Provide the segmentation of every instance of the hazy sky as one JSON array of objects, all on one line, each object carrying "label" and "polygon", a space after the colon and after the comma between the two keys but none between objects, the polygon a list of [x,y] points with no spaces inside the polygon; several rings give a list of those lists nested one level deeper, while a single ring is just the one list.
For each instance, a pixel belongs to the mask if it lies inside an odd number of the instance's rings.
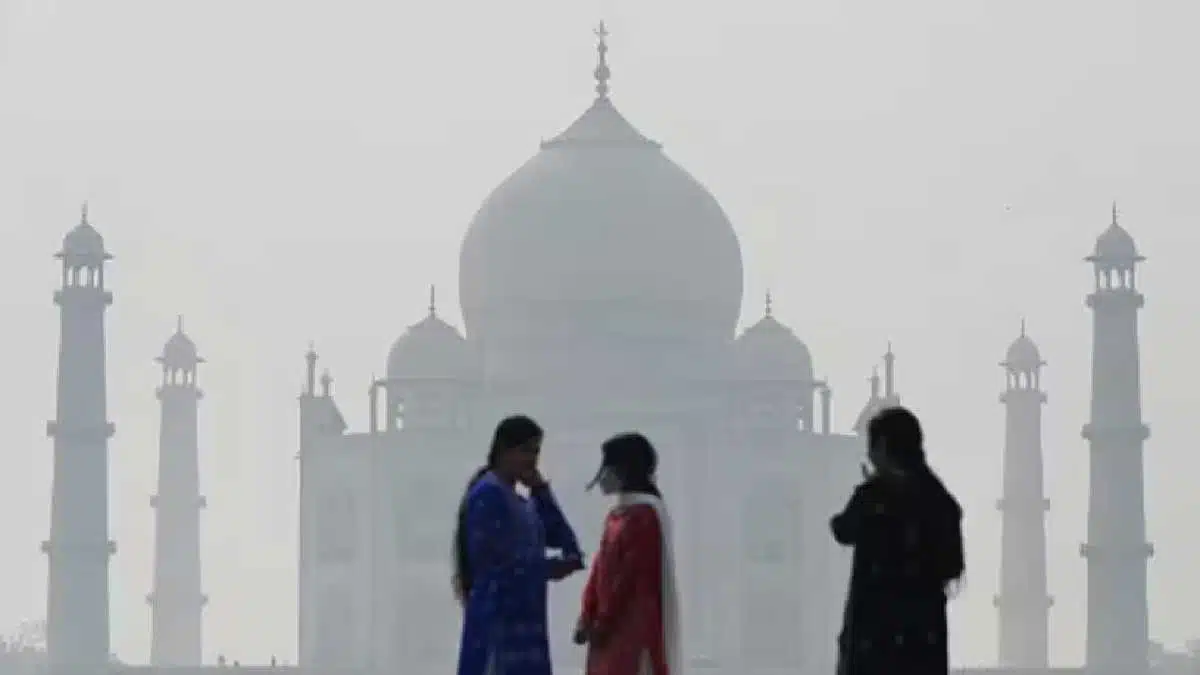
[{"label": "hazy sky", "polygon": [[889,338],[896,346],[901,393],[928,421],[933,457],[968,508],[968,589],[953,607],[955,658],[969,664],[994,660],[1002,416],[1000,360],[1023,315],[1047,359],[1046,455],[1050,512],[1053,660],[1078,664],[1083,649],[1085,568],[1077,553],[1085,531],[1087,448],[1079,435],[1088,404],[1090,323],[1083,301],[1092,277],[1083,262],[1117,198],[1126,224],[1149,259],[1139,280],[1148,297],[1142,325],[1146,416],[1154,432],[1146,452],[1149,530],[1158,552],[1151,564],[1151,633],[1171,645],[1200,633],[1193,609],[1200,601],[1194,438],[1200,322],[1193,275],[1200,236],[1200,98],[1193,93],[1200,5],[1186,0],[842,0],[716,2],[700,0],[461,0],[437,3],[372,0],[1,0],[0,301],[8,314],[4,364],[9,390],[0,418],[6,470],[0,476],[0,507],[12,515],[0,568],[0,628],[44,614],[46,563],[37,546],[48,534],[51,446],[43,431],[53,411],[58,325],[51,294],[59,278],[54,254],[85,198],[115,257],[108,280],[117,298],[109,313],[112,533],[120,547],[112,572],[113,648],[127,661],[148,656],[150,579],[157,442],[156,357],[180,312],[203,354],[202,485],[211,505],[203,517],[207,658],[223,653],[247,662],[295,654],[296,402],[306,343],[315,340],[351,426],[365,426],[367,380],[382,369],[390,342],[424,314],[429,284],[438,284],[441,313],[457,321],[457,250],[468,221],[487,192],[586,107],[592,96],[592,24],[604,17],[610,26],[613,98],[624,113],[711,189],[736,223],[746,263],[745,321],[758,319],[767,287],[775,291],[775,312],[811,345],[819,375],[832,379],[837,425],[846,429],[868,393],[866,378]]}]

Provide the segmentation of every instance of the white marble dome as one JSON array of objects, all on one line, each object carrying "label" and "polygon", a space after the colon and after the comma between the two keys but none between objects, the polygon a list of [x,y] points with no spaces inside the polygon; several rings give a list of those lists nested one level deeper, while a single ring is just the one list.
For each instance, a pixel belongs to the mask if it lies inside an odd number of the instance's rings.
[{"label": "white marble dome", "polygon": [[706,188],[631,125],[603,92],[583,115],[499,185],[482,204],[466,232],[460,255],[460,300],[468,338],[486,343],[503,335],[519,334],[521,324],[574,333],[594,333],[610,326],[655,323],[658,338],[694,338],[729,341],[735,333],[742,295],[743,271],[739,241],[725,212]]}]

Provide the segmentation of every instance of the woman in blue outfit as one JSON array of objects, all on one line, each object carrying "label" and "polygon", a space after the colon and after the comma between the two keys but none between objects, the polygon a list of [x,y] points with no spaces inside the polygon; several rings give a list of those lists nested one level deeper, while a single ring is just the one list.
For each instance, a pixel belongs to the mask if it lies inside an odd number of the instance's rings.
[{"label": "woman in blue outfit", "polygon": [[[454,587],[464,611],[457,675],[550,675],[552,671],[547,632],[547,584],[583,569],[583,557],[575,535],[537,466],[544,431],[526,415],[503,419],[496,428],[486,464],[472,477],[460,506],[454,540]],[[516,491],[518,483],[529,489],[528,499]],[[560,555],[550,556],[549,550],[557,550]]]}]

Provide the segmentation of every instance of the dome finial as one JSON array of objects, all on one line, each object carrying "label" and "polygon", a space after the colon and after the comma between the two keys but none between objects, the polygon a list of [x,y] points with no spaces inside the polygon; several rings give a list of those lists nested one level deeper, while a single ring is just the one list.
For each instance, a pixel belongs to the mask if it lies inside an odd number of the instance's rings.
[{"label": "dome finial", "polygon": [[593,32],[597,38],[598,63],[594,71],[594,75],[597,82],[596,91],[598,98],[603,99],[608,98],[609,87],[608,82],[611,75],[606,56],[608,49],[606,39],[609,34],[605,24],[602,20]]},{"label": "dome finial", "polygon": [[183,334],[184,332],[183,315],[177,315],[177,334]]},{"label": "dome finial", "polygon": [[429,304],[428,308],[430,317],[436,317],[436,285],[431,284],[429,292]]},{"label": "dome finial", "polygon": [[769,289],[765,296],[765,317],[772,317],[773,305],[773,298],[772,293]]},{"label": "dome finial", "polygon": [[1118,226],[1118,216],[1119,214],[1117,206],[1117,202],[1114,200],[1112,203],[1112,226]]},{"label": "dome finial", "polygon": [[1027,337],[1026,328],[1026,320],[1023,316],[1020,321],[1020,337]]},{"label": "dome finial", "polygon": [[89,206],[88,201],[85,200],[82,204],[81,209],[81,225],[89,225],[89,221],[88,216]]}]

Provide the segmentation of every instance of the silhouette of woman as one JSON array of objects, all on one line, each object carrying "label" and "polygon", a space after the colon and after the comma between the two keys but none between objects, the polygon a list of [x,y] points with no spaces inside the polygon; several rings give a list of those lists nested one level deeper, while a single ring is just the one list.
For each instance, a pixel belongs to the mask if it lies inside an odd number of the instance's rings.
[{"label": "silhouette of woman", "polygon": [[893,407],[879,412],[868,424],[868,456],[874,470],[864,469],[864,479],[854,492],[843,511],[831,520],[832,535],[840,544],[854,548],[851,576],[839,644],[838,675],[945,675],[948,671],[946,604],[950,586],[966,572],[961,525],[962,509],[926,461],[921,427],[916,417],[905,408]]}]

